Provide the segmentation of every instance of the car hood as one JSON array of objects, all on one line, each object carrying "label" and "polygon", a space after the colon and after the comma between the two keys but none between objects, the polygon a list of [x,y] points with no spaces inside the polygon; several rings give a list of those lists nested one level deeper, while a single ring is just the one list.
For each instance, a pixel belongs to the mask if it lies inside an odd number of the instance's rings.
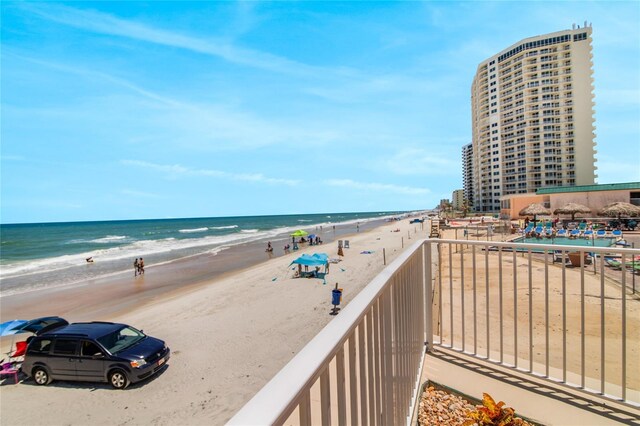
[{"label": "car hood", "polygon": [[161,352],[165,346],[165,342],[159,339],[148,336],[146,337],[133,346],[126,349],[118,353],[117,356],[132,359],[148,358]]}]

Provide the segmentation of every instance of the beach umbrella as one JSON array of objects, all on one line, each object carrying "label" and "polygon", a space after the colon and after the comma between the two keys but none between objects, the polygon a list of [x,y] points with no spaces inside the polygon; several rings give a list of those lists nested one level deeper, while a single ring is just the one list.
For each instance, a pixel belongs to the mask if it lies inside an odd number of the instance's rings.
[{"label": "beach umbrella", "polygon": [[619,220],[621,216],[633,217],[634,216],[640,216],[640,207],[634,205],[629,203],[623,202],[615,202],[607,205],[600,210],[599,215],[609,217],[617,217]]},{"label": "beach umbrella", "polygon": [[568,203],[562,207],[555,209],[553,213],[557,215],[558,214],[571,214],[571,220],[574,221],[576,213],[585,213],[583,214],[591,213],[591,209],[584,205],[576,203]]},{"label": "beach umbrella", "polygon": [[11,321],[4,322],[0,324],[0,336],[4,336],[8,335],[15,334],[21,331],[19,327],[29,322],[26,320],[9,320]]},{"label": "beach umbrella", "polygon": [[533,203],[522,209],[519,213],[520,216],[533,216],[534,225],[535,224],[537,215],[551,215],[551,210],[538,203]]},{"label": "beach umbrella", "polygon": [[309,233],[303,230],[297,230],[291,234],[289,235],[295,237],[301,237],[309,235],[307,234]]}]

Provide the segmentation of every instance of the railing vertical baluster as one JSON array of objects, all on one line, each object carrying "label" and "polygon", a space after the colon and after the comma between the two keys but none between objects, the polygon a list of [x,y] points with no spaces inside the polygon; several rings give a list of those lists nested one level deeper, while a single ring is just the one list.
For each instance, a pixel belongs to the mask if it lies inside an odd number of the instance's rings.
[{"label": "railing vertical baluster", "polygon": [[461,249],[460,256],[460,283],[461,305],[461,323],[462,345],[461,349],[464,353],[466,346],[465,321],[465,297],[464,299],[465,292],[464,269],[464,254]]},{"label": "railing vertical baluster", "polygon": [[444,339],[443,334],[444,336],[443,325],[443,300],[442,291],[443,287],[442,282],[442,246],[439,242],[437,246],[438,260],[438,284],[439,306],[439,326],[440,344],[444,344]]},{"label": "railing vertical baluster", "polygon": [[472,311],[473,315],[473,354],[477,356],[477,297],[476,292],[477,288],[476,277],[477,272],[476,267],[476,260],[475,245],[472,249],[472,276],[473,298],[473,307]]},{"label": "railing vertical baluster", "polygon": [[382,379],[383,375],[382,368],[382,356],[384,348],[381,344],[381,335],[382,313],[381,298],[378,299],[373,306],[373,321],[374,373],[375,413],[372,424],[379,425],[383,424],[382,421],[383,406],[381,392],[383,382]]},{"label": "railing vertical baluster", "polygon": [[452,266],[453,262],[452,251],[452,244],[448,243],[449,253],[449,285],[450,307],[450,338],[451,348],[455,347],[454,346],[454,317],[453,294],[453,273]]},{"label": "railing vertical baluster", "polygon": [[358,388],[357,384],[356,363],[355,331],[354,329],[348,339],[348,344],[349,348],[348,351],[349,385],[350,413],[350,424],[354,425],[358,424],[357,392]]},{"label": "railing vertical baluster", "polygon": [[302,396],[299,407],[299,422],[301,426],[311,426],[312,424],[311,414],[310,397],[310,389],[307,389]]},{"label": "railing vertical baluster", "polygon": [[361,424],[366,425],[368,424],[367,408],[367,381],[366,366],[365,335],[365,322],[363,321],[358,327],[358,343],[359,365],[360,398],[361,418]]},{"label": "railing vertical baluster", "polygon": [[402,348],[401,321],[400,310],[401,298],[400,291],[404,270],[399,272],[394,278],[394,282],[392,288],[392,309],[393,315],[392,319],[393,331],[393,373],[392,377],[393,387],[393,422],[397,424],[399,409],[398,405],[401,403],[402,387]]},{"label": "railing vertical baluster", "polygon": [[321,420],[323,426],[330,426],[331,424],[330,385],[329,369],[327,366],[324,371],[321,373],[320,380],[321,396],[320,400],[321,410]]},{"label": "railing vertical baluster", "polygon": [[[490,335],[490,313],[489,309],[490,303],[490,296],[489,273],[489,264],[488,251],[485,246],[485,286],[486,300],[485,304],[486,322],[486,337],[487,355],[487,359],[491,359],[490,352]],[[473,246],[475,250],[475,245]]]},{"label": "railing vertical baluster", "polygon": [[[498,253],[499,284],[499,312],[500,334],[499,332],[500,340],[500,363],[503,363],[504,350],[503,321],[503,291],[502,256],[502,249],[500,246]],[[490,272],[487,268],[487,274]]]},{"label": "railing vertical baluster", "polygon": [[585,334],[586,330],[585,323],[585,279],[584,281],[585,267],[586,269],[585,260],[586,252],[582,251],[579,251],[580,259],[580,291],[581,327],[581,387],[585,389],[585,346],[586,338]]},{"label": "railing vertical baluster", "polygon": [[382,340],[384,347],[384,357],[382,361],[383,365],[383,402],[383,411],[382,424],[387,425],[393,424],[393,408],[394,404],[393,395],[393,349],[392,345],[393,340],[392,323],[392,292],[393,282],[391,287],[386,290],[383,297],[383,318],[382,331],[383,333]]},{"label": "railing vertical baluster", "polygon": [[529,295],[528,299],[529,339],[529,372],[533,372],[533,301],[532,272],[532,251],[530,248],[528,251],[528,283]]},{"label": "railing vertical baluster", "polygon": [[374,310],[370,309],[366,316],[366,326],[367,334],[366,338],[367,342],[367,366],[368,388],[369,402],[368,406],[369,410],[368,418],[371,425],[375,425],[376,416],[375,413],[375,397],[374,386],[376,379],[376,375],[374,371],[373,333],[373,323],[372,318]]},{"label": "railing vertical baluster", "polygon": [[566,383],[566,378],[567,372],[566,365],[567,359],[566,342],[566,266],[567,252],[563,250],[562,255],[562,360],[562,381]]},{"label": "railing vertical baluster", "polygon": [[340,426],[347,424],[346,417],[346,400],[345,381],[344,346],[338,350],[335,358],[336,362],[336,384],[337,388],[338,422]]},{"label": "railing vertical baluster", "polygon": [[621,327],[621,354],[622,358],[621,373],[621,397],[623,401],[626,401],[626,326],[626,257],[623,253],[621,260],[622,279],[621,292],[621,308],[622,312]]},{"label": "railing vertical baluster", "polygon": [[513,315],[514,321],[514,365],[517,369],[518,363],[518,325],[517,317],[518,319],[517,286],[517,261],[516,250],[513,250],[513,303],[514,311]]},{"label": "railing vertical baluster", "polygon": [[601,257],[600,268],[600,289],[601,293],[600,298],[600,313],[601,317],[600,326],[600,340],[601,352],[600,356],[601,366],[601,378],[600,376],[601,393],[605,395],[605,271],[604,266],[605,262],[603,257]]},{"label": "railing vertical baluster", "polygon": [[544,289],[545,295],[545,377],[549,377],[549,365],[550,361],[549,354],[549,269],[548,271],[549,263],[549,252],[545,250],[545,291]]},{"label": "railing vertical baluster", "polygon": [[[433,348],[434,333],[433,328],[433,317],[432,313],[433,303],[432,274],[433,276],[432,265],[432,244],[428,242],[423,245],[424,250],[423,263],[425,268],[424,273],[424,278],[425,292],[424,296],[426,301],[422,314],[424,318],[425,329],[426,335],[424,339],[427,345],[426,350],[430,352]],[[441,314],[441,299],[439,309]],[[441,297],[441,290],[439,293]],[[442,275],[439,272],[438,275]]]}]

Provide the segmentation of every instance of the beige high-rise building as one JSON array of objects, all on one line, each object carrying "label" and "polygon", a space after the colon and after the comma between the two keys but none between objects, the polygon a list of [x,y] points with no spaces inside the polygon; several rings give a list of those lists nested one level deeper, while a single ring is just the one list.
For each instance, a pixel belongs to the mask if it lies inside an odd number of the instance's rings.
[{"label": "beige high-rise building", "polygon": [[501,195],[531,193],[542,187],[572,186],[594,184],[596,176],[595,153],[594,96],[591,37],[592,28],[585,23],[584,27],[574,25],[574,29],[528,38],[516,43],[484,61],[478,67],[471,89],[473,162],[473,200],[476,211],[499,212]]}]

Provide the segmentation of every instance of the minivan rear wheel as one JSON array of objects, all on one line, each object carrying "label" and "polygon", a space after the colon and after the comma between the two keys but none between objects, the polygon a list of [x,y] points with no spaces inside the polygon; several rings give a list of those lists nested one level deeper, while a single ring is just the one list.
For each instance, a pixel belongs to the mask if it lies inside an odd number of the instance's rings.
[{"label": "minivan rear wheel", "polygon": [[47,370],[41,367],[36,367],[35,369],[34,367],[32,374],[33,378],[36,383],[36,384],[44,386],[45,385],[49,384],[51,382],[51,378],[48,373]]},{"label": "minivan rear wheel", "polygon": [[116,389],[122,389],[126,388],[129,384],[129,380],[125,372],[121,370],[117,369],[112,371],[109,376],[109,380],[112,386]]}]

